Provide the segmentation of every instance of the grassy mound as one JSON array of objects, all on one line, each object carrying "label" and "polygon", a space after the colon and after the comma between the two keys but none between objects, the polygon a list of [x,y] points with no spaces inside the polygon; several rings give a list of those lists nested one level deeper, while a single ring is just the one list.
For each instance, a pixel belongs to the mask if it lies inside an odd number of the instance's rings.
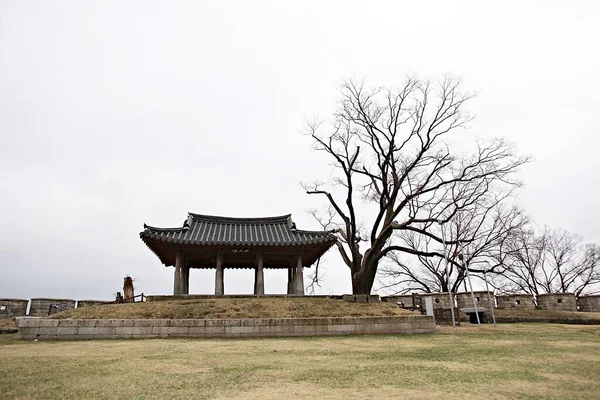
[{"label": "grassy mound", "polygon": [[58,313],[45,318],[58,319],[219,319],[242,318],[288,318],[323,317],[374,316],[385,316],[412,315],[413,313],[403,310],[391,303],[352,303],[341,300],[321,298],[221,298],[219,299],[185,300],[119,304],[101,305],[70,310]]}]

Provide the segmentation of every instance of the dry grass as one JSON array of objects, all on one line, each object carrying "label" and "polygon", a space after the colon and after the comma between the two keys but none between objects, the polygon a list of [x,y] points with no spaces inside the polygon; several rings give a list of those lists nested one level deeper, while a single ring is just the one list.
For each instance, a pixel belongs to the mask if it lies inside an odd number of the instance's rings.
[{"label": "dry grass", "polygon": [[219,299],[186,300],[102,305],[69,310],[56,314],[46,318],[99,319],[118,319],[141,318],[159,319],[164,318],[189,318],[193,319],[222,318],[279,318],[314,317],[371,316],[388,316],[412,314],[411,312],[403,310],[391,303],[352,303],[341,300],[318,298],[223,298]]},{"label": "dry grass", "polygon": [[0,328],[14,328],[16,327],[15,323],[13,319],[0,319]]},{"label": "dry grass", "polygon": [[440,329],[435,335],[240,340],[164,339],[69,342],[21,342],[13,334],[0,337],[0,392],[2,399],[80,399],[84,398],[183,399],[361,399],[365,398],[452,399],[512,399],[516,398],[597,399],[600,389],[600,327],[540,324],[509,324],[507,325]]}]

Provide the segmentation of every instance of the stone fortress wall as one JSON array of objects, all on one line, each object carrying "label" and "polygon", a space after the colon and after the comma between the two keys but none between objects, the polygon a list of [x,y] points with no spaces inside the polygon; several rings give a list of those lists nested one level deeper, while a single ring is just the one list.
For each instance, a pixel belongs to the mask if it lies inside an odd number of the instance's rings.
[{"label": "stone fortress wall", "polygon": [[577,311],[577,307],[576,298],[573,293],[557,293],[555,294],[540,294],[536,296],[538,308],[545,310]]},{"label": "stone fortress wall", "polygon": [[600,295],[589,295],[585,296],[579,296],[577,299],[578,306],[580,311],[589,312],[600,312]]},{"label": "stone fortress wall", "polygon": [[497,309],[516,310],[532,310],[536,308],[533,296],[529,294],[512,294],[508,295],[497,295],[496,297]]},{"label": "stone fortress wall", "polygon": [[23,299],[0,298],[0,319],[9,319],[18,317],[25,316],[27,312],[27,308],[29,300]]}]

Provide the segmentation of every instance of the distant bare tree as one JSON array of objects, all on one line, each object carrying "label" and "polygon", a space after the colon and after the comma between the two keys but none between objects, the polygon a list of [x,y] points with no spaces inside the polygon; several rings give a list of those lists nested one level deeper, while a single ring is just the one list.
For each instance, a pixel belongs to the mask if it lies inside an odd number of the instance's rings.
[{"label": "distant bare tree", "polygon": [[[451,289],[455,293],[465,281],[466,275],[463,262],[468,263],[471,272],[481,272],[500,273],[504,270],[502,263],[497,262],[504,243],[509,237],[522,229],[528,221],[522,210],[513,205],[504,204],[510,194],[495,196],[488,195],[481,199],[474,207],[458,212],[453,219],[443,227],[437,226],[436,234],[440,236],[444,235],[450,243],[447,248]],[[420,254],[403,256],[397,253],[392,253],[388,256],[391,261],[380,268],[381,288],[399,293],[415,292],[447,292],[449,288],[448,276],[446,270],[443,245],[428,237],[412,232],[404,232],[399,235],[402,244]],[[463,249],[464,261],[459,260],[461,243],[466,243]],[[422,256],[423,253],[435,256]]]},{"label": "distant bare tree", "polygon": [[[342,85],[342,97],[329,130],[317,120],[308,124],[308,133],[314,141],[314,149],[328,154],[335,168],[330,184],[338,191],[318,181],[303,185],[307,193],[325,196],[335,215],[328,226],[335,227],[338,236],[338,249],[351,274],[353,294],[367,294],[371,292],[380,261],[390,253],[400,252],[430,257],[427,252],[394,242],[394,233],[415,233],[441,244],[442,239],[436,230],[438,223],[451,221],[458,211],[470,208],[496,184],[519,185],[512,175],[528,159],[516,156],[511,145],[500,139],[474,143],[475,150],[469,156],[453,151],[447,140],[472,119],[463,109],[472,96],[461,92],[459,80],[448,78],[437,84],[409,77],[399,89],[367,88],[362,83],[351,80]],[[370,210],[362,213],[357,208],[361,199]],[[360,222],[372,216],[364,225]]]},{"label": "distant bare tree", "polygon": [[524,292],[533,294],[571,292],[579,295],[584,293],[597,291],[600,284],[600,250],[598,246],[593,244],[583,245],[579,236],[562,230],[551,230],[546,228],[538,233],[534,229],[530,228],[520,232],[512,238],[501,261],[505,268],[500,278],[495,280],[500,290],[507,292]]}]

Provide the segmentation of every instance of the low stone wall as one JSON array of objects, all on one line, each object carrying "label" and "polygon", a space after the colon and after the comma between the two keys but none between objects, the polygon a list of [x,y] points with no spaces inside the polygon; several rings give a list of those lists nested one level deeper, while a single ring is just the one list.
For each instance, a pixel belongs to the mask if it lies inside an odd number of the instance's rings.
[{"label": "low stone wall", "polygon": [[24,299],[20,299],[2,298],[0,301],[0,319],[10,319],[26,315],[27,308],[29,300]]},{"label": "low stone wall", "polygon": [[41,317],[49,315],[51,306],[56,305],[58,309],[58,312],[75,308],[75,300],[71,299],[63,299],[41,298],[35,298],[31,300],[31,304],[29,314],[31,316],[37,316]]},{"label": "low stone wall", "polygon": [[[487,291],[474,291],[473,294],[475,297],[475,302],[478,307],[490,308],[490,297],[492,300],[492,304],[494,304],[494,298],[492,293]],[[470,308],[474,307],[473,302],[473,298],[470,292],[460,292],[456,294],[456,300],[459,308]]]},{"label": "low stone wall", "polygon": [[526,294],[514,294],[510,295],[500,295],[496,296],[497,308],[511,310],[509,309],[520,310],[531,310],[535,309],[535,304],[532,295]]},{"label": "low stone wall", "polygon": [[573,311],[577,311],[576,299],[573,293],[556,293],[552,294],[540,294],[536,296],[538,309],[546,310],[554,310]]},{"label": "low stone wall", "polygon": [[410,295],[403,295],[385,296],[381,297],[381,301],[386,302],[392,302],[399,305],[401,306],[399,307],[411,309],[414,307],[413,295],[409,294]]},{"label": "low stone wall", "polygon": [[123,320],[105,319],[76,320],[66,319],[38,319],[22,320],[19,329],[19,335],[24,339],[97,339],[195,337],[217,338],[319,336],[342,335],[435,333],[435,323],[433,317],[416,315],[412,316],[382,317],[304,318],[225,319],[127,319]]},{"label": "low stone wall", "polygon": [[77,303],[77,308],[88,307],[92,306],[109,304],[113,304],[116,303],[112,301],[92,300],[78,300]]},{"label": "low stone wall", "polygon": [[577,301],[579,306],[580,311],[589,312],[600,312],[600,295],[589,295],[587,296],[582,296],[578,297]]}]

